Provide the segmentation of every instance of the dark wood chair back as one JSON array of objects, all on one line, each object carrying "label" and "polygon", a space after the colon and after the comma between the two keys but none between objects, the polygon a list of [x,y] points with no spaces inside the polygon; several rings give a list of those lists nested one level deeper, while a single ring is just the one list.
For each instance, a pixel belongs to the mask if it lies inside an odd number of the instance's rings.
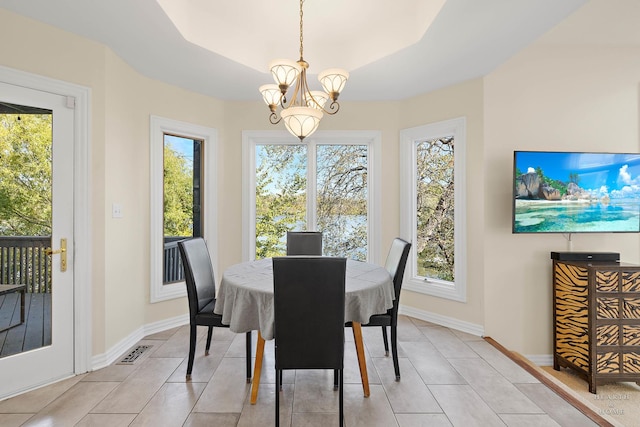
[{"label": "dark wood chair back", "polygon": [[287,234],[287,255],[315,255],[319,256],[322,255],[322,232],[314,231],[289,231]]},{"label": "dark wood chair back", "polygon": [[294,257],[273,257],[274,291],[276,394],[276,426],[279,426],[279,399],[282,369],[334,369],[338,378],[340,426],[343,426],[343,378],[345,307],[345,288],[346,258],[298,256]]}]

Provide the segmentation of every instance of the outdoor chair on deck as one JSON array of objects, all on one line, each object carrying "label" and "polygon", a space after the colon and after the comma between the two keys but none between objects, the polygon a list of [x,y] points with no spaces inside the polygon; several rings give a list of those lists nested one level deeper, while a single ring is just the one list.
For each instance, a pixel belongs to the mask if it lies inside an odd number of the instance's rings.
[{"label": "outdoor chair on deck", "polygon": [[[197,333],[197,326],[207,326],[208,330],[205,351],[205,355],[208,355],[211,343],[213,327],[229,328],[221,322],[222,316],[213,312],[216,301],[214,274],[209,253],[204,238],[198,237],[178,242],[179,249],[184,269],[190,316],[190,345],[186,378],[190,381],[194,361]],[[247,382],[251,382],[251,331],[246,333],[246,372]]]},{"label": "outdoor chair on deck", "polygon": [[279,426],[279,411],[281,374],[284,369],[332,369],[337,372],[339,388],[339,425],[343,427],[343,379],[346,258],[329,257],[299,257],[273,257],[274,293],[276,395],[275,399],[276,405],[275,414],[276,426]]},{"label": "outdoor chair on deck", "polygon": [[[396,376],[396,381],[400,381],[400,375],[397,346],[397,320],[399,300],[404,274],[409,252],[412,244],[400,238],[394,238],[385,263],[385,267],[389,272],[392,278],[394,288],[395,298],[393,302],[393,307],[384,313],[371,316],[367,324],[362,324],[363,327],[374,326],[381,326],[386,356],[389,354],[389,347],[387,335],[387,327],[390,326],[391,330],[391,341],[393,362]],[[351,326],[350,321],[346,326]]]}]

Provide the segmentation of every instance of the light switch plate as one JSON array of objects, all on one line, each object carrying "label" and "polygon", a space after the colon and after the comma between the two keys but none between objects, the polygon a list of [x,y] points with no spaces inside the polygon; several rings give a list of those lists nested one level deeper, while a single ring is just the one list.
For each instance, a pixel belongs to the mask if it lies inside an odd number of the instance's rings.
[{"label": "light switch plate", "polygon": [[123,218],[123,212],[122,205],[117,203],[113,203],[112,206],[112,218]]}]

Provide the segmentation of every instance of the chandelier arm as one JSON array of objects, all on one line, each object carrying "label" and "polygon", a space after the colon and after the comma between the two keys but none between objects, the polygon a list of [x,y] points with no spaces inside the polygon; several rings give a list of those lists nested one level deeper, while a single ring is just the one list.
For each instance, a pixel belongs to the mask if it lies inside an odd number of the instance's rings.
[{"label": "chandelier arm", "polygon": [[282,117],[278,117],[276,113],[277,112],[271,112],[271,114],[269,116],[269,120],[271,124],[278,124],[282,119]]},{"label": "chandelier arm", "polygon": [[328,108],[323,108],[323,111],[328,114],[330,115],[334,115],[335,114],[339,111],[340,107],[340,104],[336,101],[332,101]]},{"label": "chandelier arm", "polygon": [[[307,102],[307,106],[309,103],[308,101],[311,100],[313,104],[317,106],[321,106],[321,103],[317,100],[316,99],[311,91],[307,90],[309,91],[306,92],[308,97]],[[324,110],[324,108],[321,109]]]},{"label": "chandelier arm", "polygon": [[286,108],[296,105],[303,105],[301,102],[303,97],[306,90],[306,72],[304,68],[298,77],[296,81],[295,87],[290,99],[289,104]]}]

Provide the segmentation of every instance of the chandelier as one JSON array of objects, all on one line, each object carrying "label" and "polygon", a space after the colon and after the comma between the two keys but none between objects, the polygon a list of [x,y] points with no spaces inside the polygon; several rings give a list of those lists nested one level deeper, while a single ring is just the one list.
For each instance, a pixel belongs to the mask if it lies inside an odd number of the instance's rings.
[{"label": "chandelier", "polygon": [[[310,90],[307,81],[307,70],[310,66],[303,58],[303,4],[304,0],[300,0],[300,59],[296,62],[284,59],[275,60],[270,63],[269,68],[276,84],[268,84],[260,86],[259,90],[270,111],[269,119],[272,124],[277,124],[282,120],[290,133],[302,140],[316,131],[324,113],[332,115],[339,111],[340,106],[337,100],[350,74],[346,70],[335,68],[328,69],[320,73],[317,77],[325,91]],[[287,91],[295,82],[295,86],[288,101],[287,97]],[[279,118],[277,112],[278,106],[282,107]],[[329,98],[331,101],[329,105],[325,107]]]}]

